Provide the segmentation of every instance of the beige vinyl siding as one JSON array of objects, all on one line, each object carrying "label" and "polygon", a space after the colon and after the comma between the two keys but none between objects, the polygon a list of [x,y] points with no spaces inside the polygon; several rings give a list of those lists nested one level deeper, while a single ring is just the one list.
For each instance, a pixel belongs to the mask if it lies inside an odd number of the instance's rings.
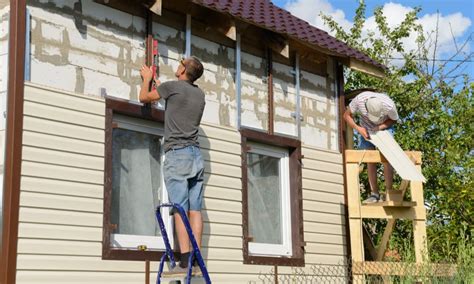
[{"label": "beige vinyl siding", "polygon": [[[102,244],[105,120],[105,109],[104,100],[47,88],[28,83],[25,88],[25,117],[21,189],[17,278],[19,283],[117,283],[142,283],[144,278],[144,262],[135,262],[102,260]],[[267,266],[255,266],[243,265],[242,242],[242,225],[240,135],[235,129],[208,125],[202,125],[200,141],[206,166],[206,182],[204,218],[203,252],[213,279],[215,283],[246,283],[251,280],[257,281],[259,273],[268,273],[271,268]],[[152,263],[152,271],[156,271],[158,263]],[[156,277],[153,272],[152,282]]]},{"label": "beige vinyl siding", "polygon": [[[62,283],[66,279],[71,283],[115,283],[142,283],[144,275],[144,263],[102,260],[103,186],[104,175],[105,105],[102,99],[84,96],[46,88],[28,83],[25,88],[25,121],[21,188],[17,283]],[[213,125],[202,125],[200,141],[206,165],[206,185],[203,215],[204,219],[203,252],[215,283],[245,283],[258,280],[259,273],[268,273],[272,267],[266,266],[244,265],[242,249],[241,138],[237,130]],[[336,153],[303,146],[303,192],[304,226],[306,246],[306,268],[309,272],[313,264],[341,264],[346,254],[345,225],[343,210],[342,155]],[[280,267],[280,273],[291,273],[290,268]],[[156,271],[157,263],[152,263],[152,271]]]}]

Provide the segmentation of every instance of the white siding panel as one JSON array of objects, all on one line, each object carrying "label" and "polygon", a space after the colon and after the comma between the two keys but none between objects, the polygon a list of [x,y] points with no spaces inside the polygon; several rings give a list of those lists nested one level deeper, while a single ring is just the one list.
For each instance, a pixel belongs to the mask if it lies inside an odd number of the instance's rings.
[{"label": "white siding panel", "polygon": [[83,226],[96,227],[101,228],[103,224],[103,215],[98,213],[82,212],[59,210],[36,208],[20,207],[20,222],[26,222],[48,224],[68,225]]},{"label": "white siding panel", "polygon": [[28,131],[23,131],[23,144],[26,146],[38,147],[42,148],[58,150],[81,154],[94,156],[98,156],[102,157],[104,154],[104,144],[102,143],[91,142],[87,141],[64,137]]},{"label": "white siding panel", "polygon": [[46,208],[62,210],[68,210],[85,212],[89,212],[102,213],[103,209],[103,203],[102,199],[85,198],[81,197],[73,196],[67,196],[51,194],[38,193],[26,192],[26,191],[21,193],[21,199],[20,206],[40,208]]},{"label": "white siding panel", "polygon": [[82,154],[70,153],[59,151],[38,148],[26,146],[23,147],[23,161],[31,161],[39,163],[46,163],[64,166],[81,168],[94,170],[98,170],[103,171],[104,165],[104,158],[102,157],[91,156]]},{"label": "white siding panel", "polygon": [[69,225],[55,225],[36,223],[27,223],[23,222],[19,224],[19,238],[47,239],[54,240],[73,240],[86,242],[93,241],[97,242],[102,240],[102,228],[96,227],[73,226]]},{"label": "white siding panel", "polygon": [[21,179],[21,191],[38,192],[57,194],[77,196],[84,197],[99,198],[103,198],[103,186],[94,184],[88,184],[79,182],[75,182],[56,180],[44,178],[40,178],[24,176]]},{"label": "white siding panel", "polygon": [[105,121],[103,116],[86,113],[79,111],[58,108],[58,107],[46,105],[34,102],[25,101],[24,106],[24,111],[26,115],[43,118],[48,120],[52,120],[69,124],[85,126],[92,128],[104,129],[105,125]]},{"label": "white siding panel", "polygon": [[103,143],[105,142],[104,130],[89,128],[84,126],[74,125],[66,123],[43,119],[29,116],[25,113],[23,129],[27,131],[37,132],[47,134],[89,141]]},{"label": "white siding panel", "polygon": [[64,91],[55,90],[36,85],[32,85],[26,82],[25,87],[25,100],[27,101],[50,105],[63,109],[81,110],[81,112],[105,116],[104,100],[98,98],[71,93]]},{"label": "white siding panel", "polygon": [[26,176],[31,176],[47,178],[63,180],[81,182],[97,184],[103,184],[104,177],[102,171],[92,170],[62,166],[53,165],[37,163],[36,162],[22,161],[22,174]]}]

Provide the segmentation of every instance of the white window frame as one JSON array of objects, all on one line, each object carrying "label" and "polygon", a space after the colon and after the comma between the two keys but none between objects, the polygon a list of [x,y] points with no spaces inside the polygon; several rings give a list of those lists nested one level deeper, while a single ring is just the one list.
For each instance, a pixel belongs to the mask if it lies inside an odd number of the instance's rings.
[{"label": "white window frame", "polygon": [[[248,153],[260,154],[280,159],[279,165],[281,200],[281,205],[282,236],[282,244],[266,244],[262,243],[248,242],[248,250],[250,255],[257,256],[287,257],[292,255],[292,240],[291,217],[290,182],[289,159],[289,153],[288,149],[267,145],[260,144],[249,142],[250,149]],[[247,214],[248,218],[251,217]]]},{"label": "white window frame", "polygon": [[[112,248],[131,249],[137,249],[138,246],[145,245],[148,250],[158,250],[162,251],[166,249],[162,236],[147,236],[124,234],[111,234],[110,239],[110,244]],[[158,122],[153,122],[141,119],[129,117],[124,115],[114,114],[113,121],[117,125],[116,128],[150,134],[164,137],[164,133],[163,126],[159,126]],[[173,220],[169,213],[170,208],[163,208],[161,212],[170,243],[170,247],[174,247],[174,231]],[[161,183],[162,189],[161,196],[161,200],[168,202],[168,196],[163,177],[161,174]],[[160,155],[161,159],[161,171],[163,171],[163,166],[165,157],[163,148],[162,146]],[[163,138],[161,142],[163,146]]]}]

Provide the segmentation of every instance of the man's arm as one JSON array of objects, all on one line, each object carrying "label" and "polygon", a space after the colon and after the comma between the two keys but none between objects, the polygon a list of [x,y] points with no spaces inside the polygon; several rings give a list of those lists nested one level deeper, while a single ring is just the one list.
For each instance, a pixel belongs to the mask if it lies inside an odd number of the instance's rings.
[{"label": "man's arm", "polygon": [[[160,96],[157,90],[157,89],[150,91],[149,90],[150,83],[153,79],[153,74],[151,68],[147,67],[148,66],[143,65],[140,71],[143,80],[139,96],[139,101],[143,103],[148,103],[160,100]],[[156,86],[160,86],[160,82],[159,80],[155,80]]]},{"label": "man's arm", "polygon": [[387,120],[382,123],[383,124],[378,125],[378,130],[381,131],[379,130],[384,130],[389,128],[394,124],[396,123],[396,120],[393,120],[389,118]]},{"label": "man's arm", "polygon": [[344,116],[345,121],[354,129],[358,131],[366,140],[369,139],[369,135],[367,129],[364,128],[356,124],[355,120],[353,119],[353,115],[349,107],[348,107],[344,113],[343,118]]}]

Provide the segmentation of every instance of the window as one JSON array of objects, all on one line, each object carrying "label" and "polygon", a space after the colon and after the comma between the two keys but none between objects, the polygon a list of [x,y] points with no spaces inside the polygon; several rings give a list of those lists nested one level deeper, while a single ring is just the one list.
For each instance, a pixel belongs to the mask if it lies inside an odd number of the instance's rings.
[{"label": "window", "polygon": [[244,263],[250,264],[304,266],[304,252],[302,206],[301,173],[301,141],[285,137],[268,134],[248,129],[241,129],[243,166],[242,168],[243,198]]},{"label": "window", "polygon": [[[165,248],[160,229],[155,216],[155,210],[158,205],[167,201],[167,195],[162,174],[162,168],[164,157],[162,145],[163,141],[163,126],[162,113],[158,110],[145,107],[135,103],[113,99],[107,99],[106,158],[106,168],[104,206],[104,226],[103,257],[107,259],[143,259],[158,260],[159,255]],[[168,209],[163,209],[162,216],[169,236],[173,236],[172,223]],[[141,251],[137,248],[143,245],[147,247],[147,251]],[[173,247],[173,238],[169,239]]]},{"label": "window", "polygon": [[289,177],[289,166],[288,149],[273,147],[261,144],[249,143],[250,148],[247,154],[247,175],[248,219],[249,235],[251,239],[249,243],[249,253],[253,255],[267,255],[288,256],[292,256],[291,239],[291,228],[290,224],[291,220]]}]

